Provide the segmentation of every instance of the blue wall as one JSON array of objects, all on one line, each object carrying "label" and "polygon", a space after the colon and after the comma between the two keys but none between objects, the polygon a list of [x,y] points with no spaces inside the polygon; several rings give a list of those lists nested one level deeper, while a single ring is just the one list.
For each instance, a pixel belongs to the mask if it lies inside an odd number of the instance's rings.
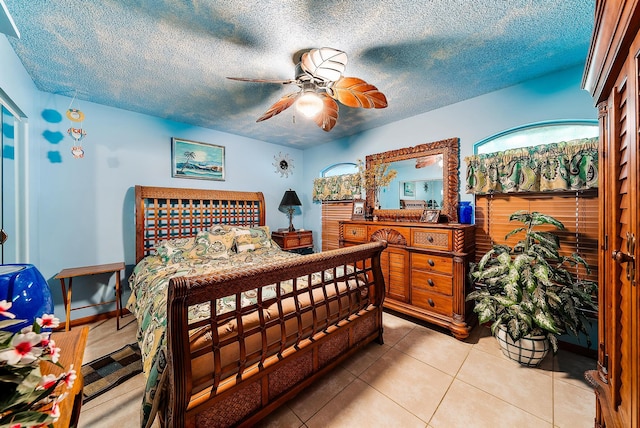
[{"label": "blue wall", "polygon": [[[71,123],[63,116],[71,101],[69,97],[44,93],[37,90],[5,38],[0,36],[0,86],[29,117],[28,152],[28,180],[29,208],[25,216],[29,226],[29,262],[36,264],[52,287],[58,317],[65,318],[59,284],[53,277],[63,268],[113,262],[123,260],[128,264],[127,276],[134,262],[133,185],[143,185],[263,191],[267,202],[267,223],[271,228],[286,227],[287,217],[277,210],[283,192],[289,188],[296,190],[303,204],[303,216],[294,220],[296,227],[313,230],[316,249],[321,247],[321,205],[311,202],[313,181],[326,166],[340,162],[355,162],[369,154],[459,136],[461,147],[461,184],[464,189],[464,157],[472,154],[474,143],[500,131],[531,122],[556,119],[596,119],[598,114],[588,93],[580,89],[582,67],[570,69],[364,132],[357,135],[303,151],[83,101],[73,103],[87,115],[83,125],[88,135],[82,143],[86,152],[84,160],[73,159],[70,150],[73,141],[65,134]],[[171,136],[226,146],[226,180],[222,182],[171,178],[170,170]],[[101,300],[111,289],[103,286],[97,293],[91,281],[78,279],[74,288],[74,304],[86,304]],[[288,153],[294,160],[295,172],[286,179],[275,173],[274,158],[279,152]],[[92,309],[73,313],[71,318],[79,318],[96,312]],[[470,195],[462,194],[462,200],[471,200]],[[390,103],[403,101],[389,99]],[[105,282],[114,280],[96,278]]]}]

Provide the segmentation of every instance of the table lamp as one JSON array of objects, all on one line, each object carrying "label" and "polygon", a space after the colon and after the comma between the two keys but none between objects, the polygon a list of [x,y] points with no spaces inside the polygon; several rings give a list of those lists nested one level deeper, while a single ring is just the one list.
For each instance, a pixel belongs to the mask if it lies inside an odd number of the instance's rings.
[{"label": "table lamp", "polygon": [[295,231],[292,221],[292,217],[295,210],[294,206],[300,206],[302,205],[295,191],[290,189],[285,192],[279,206],[279,209],[288,213],[289,219],[289,226],[288,231],[290,232]]}]

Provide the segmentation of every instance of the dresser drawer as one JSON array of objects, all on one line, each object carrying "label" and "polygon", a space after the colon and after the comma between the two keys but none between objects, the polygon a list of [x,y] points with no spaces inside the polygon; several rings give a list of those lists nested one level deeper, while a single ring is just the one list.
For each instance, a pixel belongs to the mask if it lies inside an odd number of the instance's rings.
[{"label": "dresser drawer", "polygon": [[424,309],[446,316],[451,317],[453,314],[453,297],[433,292],[427,291],[417,287],[412,287],[412,294],[411,301],[414,306]]},{"label": "dresser drawer", "polygon": [[367,229],[366,225],[354,224],[356,225],[348,224],[344,224],[343,238],[346,240],[351,241],[364,242],[368,242]]},{"label": "dresser drawer", "polygon": [[445,274],[452,275],[453,271],[453,259],[450,257],[438,256],[429,254],[413,253],[411,255],[411,265],[412,269],[418,269],[428,271],[439,272]]},{"label": "dresser drawer", "polygon": [[419,248],[433,249],[447,251],[452,251],[452,231],[432,228],[412,228],[411,233],[411,246]]},{"label": "dresser drawer", "polygon": [[453,279],[451,276],[443,275],[432,272],[413,269],[411,271],[411,283],[413,287],[423,290],[431,291],[451,296],[453,289]]}]

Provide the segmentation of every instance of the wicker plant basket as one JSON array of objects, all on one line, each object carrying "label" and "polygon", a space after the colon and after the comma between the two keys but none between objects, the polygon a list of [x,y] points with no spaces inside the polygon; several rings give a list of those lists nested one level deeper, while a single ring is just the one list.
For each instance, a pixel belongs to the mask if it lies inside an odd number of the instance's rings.
[{"label": "wicker plant basket", "polygon": [[504,355],[513,360],[523,365],[530,367],[538,367],[547,354],[550,348],[550,343],[546,336],[542,335],[532,336],[527,336],[516,341],[511,338],[504,327],[500,325],[496,333],[496,338]]}]

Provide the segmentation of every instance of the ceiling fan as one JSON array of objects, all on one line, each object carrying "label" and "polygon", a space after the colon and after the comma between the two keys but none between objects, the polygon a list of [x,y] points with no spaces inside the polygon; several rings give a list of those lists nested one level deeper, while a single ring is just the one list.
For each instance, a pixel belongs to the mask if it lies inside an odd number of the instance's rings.
[{"label": "ceiling fan", "polygon": [[298,85],[299,90],[283,96],[266,111],[256,122],[268,119],[280,113],[295,103],[298,109],[306,116],[312,118],[319,127],[328,132],[334,127],[337,121],[339,108],[337,101],[346,106],[356,108],[387,108],[387,101],[385,95],[374,86],[357,77],[349,77],[343,76],[347,61],[347,56],[345,52],[331,48],[324,47],[318,49],[314,48],[304,52],[295,66],[295,79],[285,80],[254,79],[250,78],[228,77],[228,79],[249,82],[292,84]]}]

